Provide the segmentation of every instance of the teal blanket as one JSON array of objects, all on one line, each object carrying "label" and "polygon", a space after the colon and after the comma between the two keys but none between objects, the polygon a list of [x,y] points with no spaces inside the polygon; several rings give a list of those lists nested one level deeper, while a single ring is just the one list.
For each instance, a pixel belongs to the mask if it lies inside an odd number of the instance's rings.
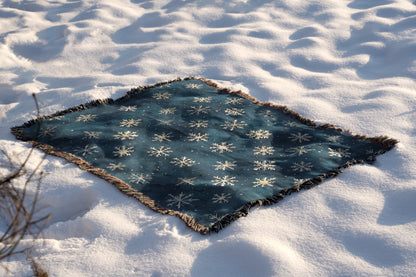
[{"label": "teal blanket", "polygon": [[48,153],[63,157],[84,169],[105,179],[117,186],[122,191],[156,211],[166,214],[176,215],[183,219],[187,225],[204,234],[210,231],[217,231],[237,218],[246,215],[252,206],[274,203],[291,193],[317,184],[325,178],[337,175],[341,169],[353,164],[374,161],[376,155],[383,153],[392,148],[397,141],[384,137],[368,138],[350,133],[330,125],[319,126],[285,107],[261,102],[243,93],[221,88],[209,80],[188,78],[131,90],[122,98],[115,100],[109,99],[92,102],[31,121],[21,126],[12,128],[12,132],[20,139],[30,141]]}]

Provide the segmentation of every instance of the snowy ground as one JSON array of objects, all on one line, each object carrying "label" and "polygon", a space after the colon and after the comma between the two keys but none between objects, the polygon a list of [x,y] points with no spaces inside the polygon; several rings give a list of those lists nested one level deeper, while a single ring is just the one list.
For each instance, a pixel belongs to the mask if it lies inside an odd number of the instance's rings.
[{"label": "snowy ground", "polygon": [[[155,1],[69,0],[5,0],[0,2],[0,143],[10,154],[28,150],[28,144],[16,140],[8,129],[36,116],[31,93],[36,93],[44,115],[95,99],[120,97],[130,88],[192,75],[211,79],[223,86],[244,91],[261,100],[285,105],[305,116],[321,123],[331,123],[368,136],[387,135],[401,141],[395,149],[379,157],[375,165],[360,165],[347,169],[343,174],[312,189],[293,195],[276,205],[252,210],[249,216],[238,220],[217,234],[203,236],[186,227],[178,218],[158,214],[120,193],[111,185],[58,158],[48,157],[42,168],[48,172],[41,189],[41,207],[54,215],[44,234],[46,239],[37,243],[33,253],[51,276],[412,276],[416,267],[416,74],[416,2],[409,0],[352,0],[300,1],[296,0],[196,1],[164,0]],[[7,262],[15,277],[31,275],[30,266],[21,256]],[[37,150],[34,160],[41,158],[41,152]]]}]

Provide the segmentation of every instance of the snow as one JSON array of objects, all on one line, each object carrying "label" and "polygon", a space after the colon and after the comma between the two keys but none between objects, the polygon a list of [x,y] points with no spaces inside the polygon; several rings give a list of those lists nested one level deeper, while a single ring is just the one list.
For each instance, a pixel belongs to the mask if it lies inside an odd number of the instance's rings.
[{"label": "snow", "polygon": [[[42,183],[40,204],[43,213],[52,213],[52,220],[44,232],[44,240],[37,240],[32,253],[51,276],[370,276],[412,276],[416,267],[416,141],[416,28],[416,2],[408,0],[328,0],[324,1],[270,0],[191,1],[181,0],[142,1],[8,0],[0,3],[0,144],[9,154],[26,152],[30,145],[15,139],[9,129],[37,116],[31,93],[36,93],[43,114],[48,114],[96,99],[121,97],[130,88],[192,75],[211,79],[222,86],[246,92],[259,99],[284,105],[319,123],[331,123],[354,132],[371,136],[386,135],[401,140],[396,148],[378,158],[374,165],[358,165],[312,189],[295,194],[276,205],[255,209],[217,234],[203,236],[188,228],[177,218],[156,213],[121,193],[110,184],[81,170],[59,158],[48,156],[41,168],[48,173]],[[31,276],[30,264],[19,255],[7,262],[13,276]],[[43,157],[40,150],[32,158],[35,163]]]}]

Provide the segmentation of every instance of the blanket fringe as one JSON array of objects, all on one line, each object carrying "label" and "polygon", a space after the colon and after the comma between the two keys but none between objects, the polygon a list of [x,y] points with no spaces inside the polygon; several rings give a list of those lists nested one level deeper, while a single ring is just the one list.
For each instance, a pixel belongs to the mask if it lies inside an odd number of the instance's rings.
[{"label": "blanket fringe", "polygon": [[[337,176],[344,169],[356,164],[374,161],[376,156],[386,152],[394,147],[400,141],[386,136],[368,137],[361,135],[355,134],[349,130],[345,130],[330,124],[318,125],[313,121],[305,117],[283,105],[278,105],[271,103],[264,103],[253,97],[241,91],[233,91],[227,88],[222,88],[212,81],[207,79],[196,77],[188,77],[183,79],[179,78],[166,82],[162,82],[151,85],[134,88],[129,91],[122,97],[115,100],[110,98],[93,101],[66,109],[55,113],[30,120],[22,125],[10,128],[13,135],[18,139],[29,142],[35,147],[40,149],[49,154],[66,159],[67,161],[75,164],[80,168],[89,172],[105,180],[114,185],[121,191],[127,195],[136,199],[143,204],[153,210],[162,214],[174,215],[183,220],[187,226],[202,234],[206,234],[219,231],[237,219],[246,216],[251,208],[257,206],[270,205],[278,202],[294,192],[298,192],[303,189],[309,189],[317,185],[326,179]],[[159,205],[142,193],[138,191],[125,182],[109,174],[102,169],[93,167],[90,163],[70,153],[59,151],[52,146],[34,141],[25,135],[22,129],[29,127],[43,120],[102,105],[120,103],[135,95],[143,92],[148,89],[165,85],[171,83],[180,81],[193,80],[193,79],[202,81],[208,85],[216,89],[221,93],[233,94],[249,100],[256,104],[266,107],[275,109],[280,111],[286,115],[306,125],[322,129],[329,129],[338,131],[351,136],[357,139],[369,141],[378,144],[386,149],[377,153],[365,160],[352,160],[337,168],[308,180],[303,183],[281,191],[267,198],[250,201],[236,211],[222,217],[219,221],[208,227],[197,222],[189,215],[165,208]]]}]

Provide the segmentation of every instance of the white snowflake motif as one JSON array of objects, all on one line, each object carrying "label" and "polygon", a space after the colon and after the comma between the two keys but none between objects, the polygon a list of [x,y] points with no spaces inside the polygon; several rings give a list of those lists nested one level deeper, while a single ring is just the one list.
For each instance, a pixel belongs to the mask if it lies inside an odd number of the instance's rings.
[{"label": "white snowflake motif", "polygon": [[95,154],[93,153],[97,153],[100,151],[96,150],[99,148],[97,146],[93,146],[87,145],[86,146],[82,148],[78,148],[76,151],[76,153],[77,153],[85,157],[85,156]]},{"label": "white snowflake motif", "polygon": [[220,143],[222,144],[213,143],[213,144],[214,145],[209,148],[213,151],[211,152],[217,152],[223,154],[221,153],[228,152],[232,152],[235,147],[232,143],[229,144],[225,142]]},{"label": "white snowflake motif", "polygon": [[218,216],[218,214],[211,214],[209,217],[209,219],[217,221],[219,221],[223,218],[220,216]]},{"label": "white snowflake motif", "polygon": [[171,108],[164,108],[160,109],[159,114],[166,115],[170,115],[175,113],[176,109],[177,108],[173,107]]},{"label": "white snowflake motif", "polygon": [[115,135],[112,135],[117,139],[124,140],[128,139],[131,140],[139,136],[135,133],[137,132],[125,131],[127,132],[119,132]]},{"label": "white snowflake motif", "polygon": [[179,209],[183,206],[191,204],[191,202],[200,200],[192,198],[193,194],[191,194],[185,195],[182,191],[179,195],[175,196],[171,194],[169,194],[169,197],[171,197],[167,200],[168,206],[175,206]]},{"label": "white snowflake motif", "polygon": [[303,184],[305,182],[306,182],[307,179],[302,179],[294,178],[293,182],[294,181],[293,185],[296,186]]},{"label": "white snowflake motif", "polygon": [[154,98],[157,100],[165,100],[170,98],[171,94],[167,92],[158,92],[154,94],[153,97]]},{"label": "white snowflake motif", "polygon": [[237,105],[242,104],[242,99],[240,98],[229,98],[226,100],[226,104],[228,104]]},{"label": "white snowflake motif", "polygon": [[307,148],[304,146],[301,146],[297,147],[291,148],[287,150],[288,152],[298,154],[298,156],[300,156],[309,152],[313,150],[309,148]]},{"label": "white snowflake motif", "polygon": [[193,102],[200,103],[208,103],[212,101],[212,97],[194,97],[194,98]]},{"label": "white snowflake motif", "polygon": [[208,121],[202,120],[196,120],[198,121],[193,121],[189,122],[189,127],[194,128],[204,128],[208,127]]},{"label": "white snowflake motif", "polygon": [[186,167],[190,167],[196,162],[184,156],[180,158],[175,158],[169,163],[173,163],[172,164],[179,167],[180,168]]},{"label": "white snowflake motif", "polygon": [[164,156],[165,157],[169,156],[170,153],[172,153],[171,148],[169,147],[162,146],[158,148],[154,147],[151,147],[149,151],[147,151],[148,155],[151,156],[160,157]]},{"label": "white snowflake motif", "polygon": [[302,162],[296,163],[296,162],[291,166],[292,170],[298,172],[309,171],[311,170],[313,166],[312,163],[308,162],[300,161]]},{"label": "white snowflake motif", "polygon": [[243,121],[237,122],[239,121],[235,120],[233,121],[225,121],[224,124],[219,125],[223,128],[223,129],[233,131],[236,129],[243,129],[245,128],[243,127],[248,125]]},{"label": "white snowflake motif", "polygon": [[120,124],[121,127],[131,127],[138,126],[141,122],[143,120],[139,119],[123,119]]},{"label": "white snowflake motif", "polygon": [[313,137],[306,133],[302,134],[299,131],[297,134],[293,133],[289,136],[289,139],[294,142],[298,142],[301,143],[305,141],[305,142],[310,141],[310,139]]},{"label": "white snowflake motif", "polygon": [[148,174],[142,174],[144,173],[139,174],[136,174],[134,173],[130,175],[129,179],[132,183],[141,184],[148,184],[150,182],[151,178],[152,177]]},{"label": "white snowflake motif", "polygon": [[201,105],[199,106],[191,106],[189,110],[186,110],[192,115],[197,115],[204,114],[208,114],[208,113],[210,109],[209,107],[205,107]]},{"label": "white snowflake motif", "polygon": [[217,161],[217,165],[214,165],[215,170],[222,170],[224,171],[228,169],[230,170],[234,170],[235,165],[236,167],[236,163],[235,161],[233,162],[226,161],[224,162]]},{"label": "white snowflake motif", "polygon": [[42,128],[41,136],[43,137],[46,136],[52,136],[52,134],[56,131],[54,130],[58,127],[45,127],[47,128]]},{"label": "white snowflake motif", "polygon": [[214,176],[214,178],[211,182],[216,186],[217,185],[224,186],[228,185],[230,186],[234,186],[237,181],[235,177],[223,176],[225,177]]},{"label": "white snowflake motif", "polygon": [[383,152],[381,151],[375,151],[375,150],[371,148],[372,149],[366,150],[366,154],[371,156],[380,154],[381,153]]},{"label": "white snowflake motif", "polygon": [[258,147],[260,146],[256,146],[253,151],[254,151],[254,155],[263,155],[263,156],[267,155],[271,155],[273,154],[275,150],[274,151],[273,147],[264,146]]},{"label": "white snowflake motif", "polygon": [[188,140],[191,141],[199,142],[202,141],[207,141],[208,137],[208,134],[194,133],[190,133],[188,137]]},{"label": "white snowflake motif", "polygon": [[212,202],[216,204],[217,203],[221,204],[224,203],[228,203],[230,198],[231,198],[231,193],[221,193],[221,195],[217,194],[214,194],[214,197],[212,198]]},{"label": "white snowflake motif", "polygon": [[270,137],[272,135],[270,131],[266,130],[258,129],[260,130],[253,130],[249,132],[248,137],[255,139],[266,139]]},{"label": "white snowflake motif", "polygon": [[344,149],[340,148],[335,149],[329,148],[329,154],[330,156],[341,157],[350,157],[351,154],[348,149]]},{"label": "white snowflake motif", "polygon": [[275,119],[275,115],[269,110],[265,110],[267,111],[264,111],[260,113],[263,117],[271,119]]},{"label": "white snowflake motif", "polygon": [[283,125],[289,127],[294,127],[298,125],[296,122],[292,121],[285,121],[284,120]]},{"label": "white snowflake motif", "polygon": [[246,112],[242,109],[234,108],[227,108],[225,111],[226,114],[230,116],[240,116],[244,114]]},{"label": "white snowflake motif", "polygon": [[134,148],[132,147],[128,147],[127,149],[124,145],[121,147],[115,147],[116,150],[112,152],[116,155],[114,156],[122,157],[126,156],[130,156],[133,151],[134,153]]},{"label": "white snowflake motif", "polygon": [[97,116],[98,115],[88,114],[86,115],[79,115],[76,120],[78,122],[96,121],[95,120],[95,119]]},{"label": "white snowflake motif", "polygon": [[269,178],[266,177],[262,178],[256,178],[256,181],[253,182],[253,187],[260,187],[264,188],[266,186],[273,187],[272,183],[273,184],[275,182],[276,178]]},{"label": "white snowflake motif", "polygon": [[275,161],[254,161],[254,169],[255,171],[262,170],[275,170],[276,168]]},{"label": "white snowflake motif", "polygon": [[120,162],[116,164],[114,163],[110,163],[108,167],[107,165],[107,168],[113,171],[118,169],[119,170],[124,170],[125,166],[126,165],[124,165]]},{"label": "white snowflake motif", "polygon": [[154,139],[153,137],[152,141],[164,142],[162,141],[171,141],[171,133],[167,133],[163,132],[162,134],[154,134]]},{"label": "white snowflake motif", "polygon": [[335,136],[337,135],[331,136],[327,135],[326,137],[327,141],[331,142],[336,143],[340,142],[341,138],[341,136]]},{"label": "white snowflake motif", "polygon": [[137,106],[135,105],[131,106],[120,106],[119,110],[122,111],[130,111],[135,112],[137,110]]},{"label": "white snowflake motif", "polygon": [[186,84],[185,87],[189,89],[198,89],[202,88],[202,85],[201,84],[189,83],[191,84]]},{"label": "white snowflake motif", "polygon": [[98,139],[99,137],[102,133],[102,132],[86,131],[84,131],[84,135],[86,139]]},{"label": "white snowflake motif", "polygon": [[189,178],[183,177],[179,177],[181,178],[178,178],[179,183],[177,184],[179,185],[183,184],[188,185],[194,185],[194,184],[196,177]]},{"label": "white snowflake motif", "polygon": [[169,120],[163,119],[157,119],[159,125],[171,125],[173,123],[173,119],[167,119]]}]

